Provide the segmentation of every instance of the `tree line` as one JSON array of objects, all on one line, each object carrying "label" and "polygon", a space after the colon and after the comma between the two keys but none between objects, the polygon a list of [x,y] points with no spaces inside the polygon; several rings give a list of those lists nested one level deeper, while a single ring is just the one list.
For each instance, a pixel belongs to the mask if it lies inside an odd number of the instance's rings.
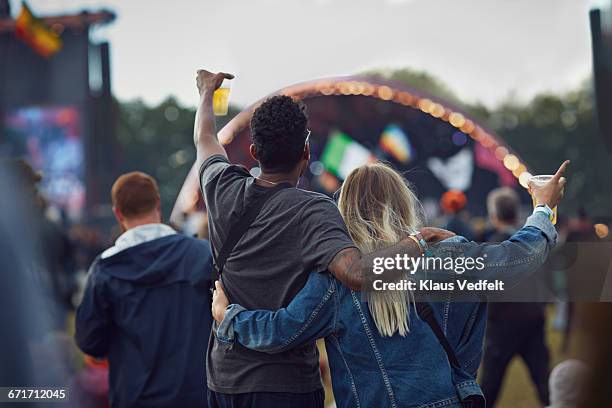
[{"label": "tree line", "polygon": [[[426,73],[408,69],[368,71],[364,74],[381,76],[404,83],[455,104],[478,121],[490,128],[520,155],[534,173],[550,173],[566,158],[572,160],[562,213],[573,214],[584,208],[590,216],[609,216],[612,212],[612,153],[606,149],[598,129],[591,82],[587,81],[577,89],[561,94],[539,94],[526,103],[509,98],[494,108],[477,103],[468,103],[459,98],[446,84]],[[195,150],[193,146],[193,124],[196,111],[190,107],[183,106],[172,96],[156,106],[149,106],[140,100],[124,101],[115,100],[117,116],[117,138],[120,148],[121,171],[140,170],[150,173],[159,181],[164,213],[169,214],[177,194],[195,158]],[[229,115],[217,119],[219,130],[241,110],[235,106],[230,106]]]}]

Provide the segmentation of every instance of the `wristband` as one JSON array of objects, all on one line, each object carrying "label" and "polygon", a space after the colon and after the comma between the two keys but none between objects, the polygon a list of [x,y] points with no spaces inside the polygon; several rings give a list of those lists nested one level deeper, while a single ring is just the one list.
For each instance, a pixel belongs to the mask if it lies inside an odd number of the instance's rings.
[{"label": "wristband", "polygon": [[427,256],[431,256],[432,254],[431,249],[430,251],[429,246],[428,244],[419,231],[416,235],[424,249],[424,254]]},{"label": "wristband", "polygon": [[414,241],[417,245],[419,248],[421,254],[424,254],[424,249],[421,244],[418,238],[417,238],[413,235],[409,235],[408,237]]},{"label": "wristband", "polygon": [[534,209],[533,214],[540,212],[544,213],[551,221],[554,219],[554,213],[552,209],[546,204],[538,204]]},{"label": "wristband", "polygon": [[418,243],[420,247],[423,254],[429,256],[430,254],[429,248],[427,243],[420,232],[411,235]]}]

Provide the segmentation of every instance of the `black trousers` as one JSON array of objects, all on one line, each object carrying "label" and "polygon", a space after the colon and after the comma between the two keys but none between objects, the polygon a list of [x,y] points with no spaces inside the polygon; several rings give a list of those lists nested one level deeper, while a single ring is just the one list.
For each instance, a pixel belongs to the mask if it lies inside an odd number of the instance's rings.
[{"label": "black trousers", "polygon": [[324,408],[324,389],[320,389],[313,392],[307,393],[288,393],[260,392],[236,394],[224,394],[208,390],[208,402],[209,408],[306,408]]},{"label": "black trousers", "polygon": [[549,352],[545,342],[545,323],[544,319],[531,320],[533,321],[509,320],[502,322],[489,322],[487,326],[482,373],[481,385],[486,399],[487,407],[493,407],[497,399],[507,367],[514,356],[519,355],[526,364],[542,405],[549,405],[548,396]]}]

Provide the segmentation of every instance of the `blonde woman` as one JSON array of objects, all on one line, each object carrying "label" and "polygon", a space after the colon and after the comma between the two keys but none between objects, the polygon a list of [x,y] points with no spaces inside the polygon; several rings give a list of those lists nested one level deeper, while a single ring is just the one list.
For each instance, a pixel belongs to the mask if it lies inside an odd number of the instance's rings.
[{"label": "blonde woman", "polygon": [[[484,407],[484,399],[475,378],[481,355],[486,309],[485,304],[477,302],[454,302],[450,295],[445,302],[432,303],[428,311],[432,312],[434,323],[428,323],[422,313],[417,313],[409,291],[371,291],[360,293],[347,288],[329,274],[314,272],[305,286],[287,307],[276,311],[260,310],[249,311],[236,304],[229,304],[219,283],[213,302],[213,316],[218,324],[214,332],[217,341],[240,344],[251,349],[268,353],[276,353],[297,347],[316,338],[324,337],[331,370],[334,394],[338,407]],[[340,191],[338,205],[352,239],[362,252],[367,253],[391,246],[417,231],[421,223],[421,206],[413,191],[398,173],[384,164],[369,164],[356,169],[347,177]],[[492,278],[503,274],[517,279],[540,266],[556,240],[556,233],[546,208],[537,207],[522,229],[509,240],[499,244],[477,244],[460,237],[453,237],[430,249],[430,256],[475,257],[486,256],[487,262],[479,274]],[[538,201],[550,207],[557,204],[562,194],[564,164],[547,187],[532,191]]]}]

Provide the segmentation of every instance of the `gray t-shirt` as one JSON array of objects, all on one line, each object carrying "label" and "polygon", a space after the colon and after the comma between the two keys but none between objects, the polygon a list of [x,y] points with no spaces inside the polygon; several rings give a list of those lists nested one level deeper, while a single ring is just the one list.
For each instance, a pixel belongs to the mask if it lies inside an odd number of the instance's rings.
[{"label": "gray t-shirt", "polygon": [[[279,192],[266,203],[252,225],[235,247],[225,264],[221,279],[230,302],[239,304],[249,309],[263,309],[274,310],[286,307],[304,285],[310,272],[323,272],[337,253],[345,248],[354,247],[338,210],[333,201],[324,195],[296,188],[287,188]],[[236,343],[231,346],[217,341],[211,332],[207,358],[207,387],[216,392],[232,394],[251,392],[281,392],[306,393],[322,388],[319,372],[318,352],[313,342],[289,351],[273,355],[249,350]],[[231,228],[254,199],[268,189],[254,183],[254,179],[244,167],[231,164],[222,155],[215,155],[205,160],[200,170],[200,181],[209,217],[209,231],[215,257],[218,253]]]}]

